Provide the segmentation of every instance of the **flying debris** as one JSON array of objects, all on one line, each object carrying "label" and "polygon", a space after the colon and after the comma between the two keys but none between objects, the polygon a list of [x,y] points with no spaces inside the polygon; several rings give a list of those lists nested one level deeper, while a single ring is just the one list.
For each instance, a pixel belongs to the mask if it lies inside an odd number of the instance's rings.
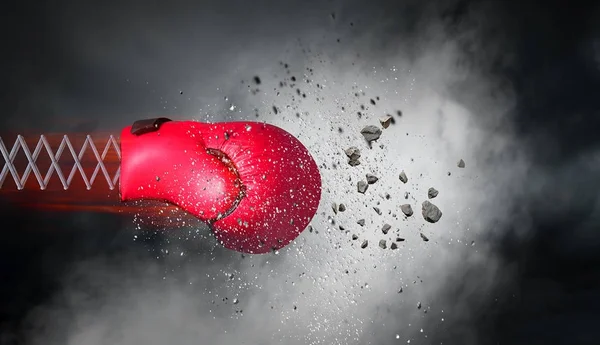
[{"label": "flying debris", "polygon": [[391,228],[391,225],[387,224],[384,224],[382,228],[382,230],[383,234],[387,234]]},{"label": "flying debris", "polygon": [[389,127],[393,120],[393,118],[391,115],[387,115],[385,116],[380,118],[379,121],[383,128],[386,129]]},{"label": "flying debris", "polygon": [[404,170],[399,174],[399,178],[401,182],[406,183],[407,183],[408,179],[408,178]]},{"label": "flying debris", "polygon": [[428,193],[428,197],[429,199],[433,199],[433,198],[437,197],[437,196],[439,192],[435,188],[431,187],[430,189],[429,187]]},{"label": "flying debris", "polygon": [[413,211],[411,205],[409,204],[404,204],[400,206],[401,210],[405,216],[409,217],[413,215]]},{"label": "flying debris", "polygon": [[424,201],[422,204],[422,214],[424,218],[427,222],[434,223],[435,223],[440,220],[441,216],[442,218],[442,213],[440,209],[435,205],[428,201]]},{"label": "flying debris", "polygon": [[358,182],[357,183],[357,188],[358,192],[363,194],[367,191],[368,187],[368,183],[362,180]]},{"label": "flying debris", "polygon": [[364,127],[361,131],[361,133],[365,139],[369,144],[373,141],[375,141],[379,139],[382,133],[381,129],[375,126],[371,125]]},{"label": "flying debris", "polygon": [[349,159],[348,164],[351,166],[355,166],[360,165],[360,163],[359,159],[361,156],[360,150],[356,147],[350,147],[344,151],[346,155]]},{"label": "flying debris", "polygon": [[376,183],[379,179],[377,176],[368,173],[367,175],[366,173],[366,177],[368,184],[372,184]]}]

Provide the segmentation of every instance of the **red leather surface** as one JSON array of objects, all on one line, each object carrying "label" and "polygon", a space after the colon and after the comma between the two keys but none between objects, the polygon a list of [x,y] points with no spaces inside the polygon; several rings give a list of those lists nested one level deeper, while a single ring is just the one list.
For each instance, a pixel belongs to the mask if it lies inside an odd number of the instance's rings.
[{"label": "red leather surface", "polygon": [[[321,179],[317,164],[300,141],[279,127],[256,122],[232,122],[209,124],[191,121],[174,121],[162,124],[157,131],[137,136],[130,134],[130,127],[124,128],[121,138],[122,161],[121,166],[120,189],[122,201],[145,199],[161,200],[175,204],[197,217],[212,224],[215,235],[227,248],[250,253],[262,253],[281,248],[293,241],[308,225],[317,210],[321,195]],[[220,150],[233,162],[234,170],[213,154],[208,153],[207,149]],[[235,201],[243,188],[245,194],[236,205]],[[231,213],[219,219],[220,216],[233,209]]]}]

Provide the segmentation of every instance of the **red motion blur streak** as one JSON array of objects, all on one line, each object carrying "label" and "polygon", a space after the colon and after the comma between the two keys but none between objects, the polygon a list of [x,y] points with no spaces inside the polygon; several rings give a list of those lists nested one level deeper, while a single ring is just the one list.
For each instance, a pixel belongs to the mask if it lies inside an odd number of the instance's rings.
[{"label": "red motion blur streak", "polygon": [[[187,214],[176,207],[157,202],[145,202],[139,205],[121,204],[119,200],[118,180],[115,189],[110,190],[103,174],[99,172],[89,191],[86,186],[80,172],[77,168],[68,190],[64,190],[63,186],[57,174],[53,172],[46,189],[42,191],[33,171],[29,176],[23,190],[18,190],[10,172],[0,189],[0,198],[21,207],[50,211],[73,212],[90,212],[135,214],[150,219],[155,223],[160,219],[171,224],[172,220],[164,219],[165,214],[174,216],[181,219],[187,218]],[[114,176],[121,163],[116,152],[111,146],[103,162],[110,177]],[[97,164],[93,151],[87,148],[81,160],[83,169],[88,179],[92,176]],[[74,158],[66,147],[58,161],[63,174],[67,179],[74,166]],[[46,150],[43,149],[35,163],[44,179],[52,163]],[[101,155],[111,134],[115,135],[115,133],[96,133],[91,135],[96,147]],[[72,133],[67,135],[78,155],[88,134]],[[25,154],[19,149],[14,165],[18,174],[22,176],[28,164]],[[64,134],[45,134],[51,148],[55,153],[60,145]],[[9,152],[17,139],[17,134],[3,135],[1,139]],[[28,135],[24,138],[31,153],[40,139],[40,135]],[[0,157],[0,170],[4,167],[4,159]]]}]

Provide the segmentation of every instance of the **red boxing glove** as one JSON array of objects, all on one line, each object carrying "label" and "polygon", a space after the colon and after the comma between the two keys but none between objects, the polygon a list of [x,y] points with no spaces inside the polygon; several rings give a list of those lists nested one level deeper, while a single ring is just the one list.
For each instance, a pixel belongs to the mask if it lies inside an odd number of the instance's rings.
[{"label": "red boxing glove", "polygon": [[120,193],[121,201],[148,199],[165,201],[176,205],[211,225],[217,239],[227,248],[248,253],[265,253],[273,249],[280,249],[292,241],[307,227],[317,210],[321,194],[321,179],[317,164],[299,140],[284,130],[275,126],[256,122],[229,122],[210,124],[191,121],[172,121],[163,118],[139,121],[121,132],[121,154]]}]

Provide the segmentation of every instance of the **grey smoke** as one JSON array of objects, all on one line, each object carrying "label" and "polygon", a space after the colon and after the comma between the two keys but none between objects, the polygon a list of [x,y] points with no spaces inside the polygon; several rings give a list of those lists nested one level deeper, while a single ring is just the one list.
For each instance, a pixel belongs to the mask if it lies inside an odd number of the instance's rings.
[{"label": "grey smoke", "polygon": [[[490,291],[513,273],[488,249],[490,233],[505,223],[517,197],[521,196],[530,164],[511,129],[512,89],[488,72],[488,65],[502,45],[481,47],[486,26],[475,19],[490,8],[474,11],[459,29],[451,31],[440,18],[441,8],[424,6],[414,13],[417,2],[409,2],[390,14],[374,5],[290,2],[265,2],[261,7],[244,2],[217,2],[200,6],[185,3],[164,7],[131,2],[115,7],[73,9],[74,21],[66,10],[58,19],[66,20],[64,36],[82,69],[96,71],[85,80],[93,80],[82,93],[106,93],[94,102],[69,100],[67,88],[36,92],[37,102],[50,104],[56,117],[80,114],[125,114],[129,117],[103,117],[103,126],[122,126],[142,116],[172,115],[204,121],[233,120],[259,120],[278,125],[296,135],[311,150],[322,169],[324,192],[321,207],[311,226],[317,231],[303,233],[291,246],[270,255],[244,256],[218,247],[205,229],[196,225],[171,231],[154,260],[141,255],[110,257],[77,263],[64,279],[64,289],[50,302],[31,313],[30,322],[37,326],[28,334],[33,344],[267,344],[369,344],[411,343],[456,336],[466,345],[484,342],[471,326]],[[420,217],[401,218],[402,197],[407,191],[412,205],[421,205],[431,185],[441,190],[435,202],[445,215],[437,224],[428,224]],[[401,112],[370,148],[360,133],[367,126],[380,126],[380,117]],[[361,151],[360,165],[350,166],[342,149],[355,146]],[[364,193],[356,193],[357,185],[369,172],[380,179]],[[29,119],[15,116],[7,121],[13,128]],[[343,203],[347,211],[333,215],[332,203]],[[397,240],[393,249],[367,244]],[[379,228],[388,222],[394,228],[383,238]],[[402,170],[411,178],[405,184],[397,178]],[[463,157],[469,165],[459,170],[456,162]],[[280,87],[280,80],[298,85]],[[358,234],[359,241],[352,241],[352,233]],[[81,13],[95,12],[93,19]]]}]

